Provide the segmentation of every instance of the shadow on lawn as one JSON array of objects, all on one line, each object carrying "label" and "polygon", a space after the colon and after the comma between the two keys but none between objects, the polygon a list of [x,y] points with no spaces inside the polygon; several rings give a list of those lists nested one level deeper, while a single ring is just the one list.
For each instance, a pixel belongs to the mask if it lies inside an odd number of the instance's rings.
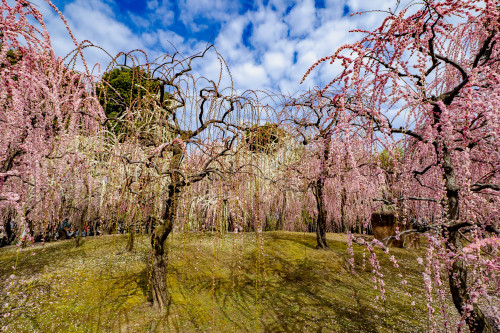
[{"label": "shadow on lawn", "polygon": [[267,234],[269,234],[270,238],[274,240],[278,240],[287,241],[287,242],[292,241],[296,243],[311,249],[316,249],[316,238],[315,234],[311,233],[301,233],[296,235],[289,233],[291,234],[285,234],[273,232],[271,232]]},{"label": "shadow on lawn", "polygon": [[[277,257],[273,260],[281,262],[279,271],[267,272],[280,278],[270,282],[263,282],[259,285],[258,281],[253,281],[238,285],[234,306],[250,321],[257,322],[257,328],[266,332],[309,332],[356,331],[373,332],[377,331],[373,317],[369,315],[366,307],[360,306],[357,312],[351,304],[353,300],[349,294],[353,294],[353,290],[350,285],[330,275],[331,271],[325,272],[320,265],[307,259],[291,262],[285,258]],[[253,314],[249,309],[255,306],[256,298],[259,305],[257,314]],[[218,303],[223,303],[228,296],[216,297]],[[248,265],[252,266],[256,263],[250,261]],[[356,302],[361,302],[359,296]],[[252,332],[252,327],[246,329]]]},{"label": "shadow on lawn", "polygon": [[[328,269],[324,269],[325,263],[305,258],[294,260],[286,257],[286,253],[273,252],[272,244],[265,244],[272,253],[265,253],[265,265],[257,252],[247,253],[242,263],[241,274],[214,278],[209,272],[202,272],[206,276],[191,278],[184,273],[191,270],[180,267],[169,267],[169,272],[176,281],[182,281],[180,286],[170,286],[176,300],[172,305],[172,311],[182,315],[175,318],[178,322],[187,321],[193,331],[204,331],[212,329],[216,331],[259,332],[345,332],[350,331],[377,332],[381,322],[375,317],[384,318],[384,310],[371,306],[368,298],[362,296],[350,282],[339,278],[331,268],[336,268],[339,274],[346,274],[336,258],[331,254],[333,263],[328,264]],[[309,241],[296,238],[273,237],[273,239],[291,240],[305,246],[310,247]],[[211,304],[204,304],[202,299],[210,299]],[[195,295],[206,295],[198,300]],[[330,252],[321,251],[322,256]],[[374,288],[368,283],[367,288]]]},{"label": "shadow on lawn", "polygon": [[[50,265],[54,266],[58,266],[66,260],[65,253],[72,251],[71,252],[71,258],[84,256],[84,251],[82,247],[76,248],[74,240],[65,240],[62,241],[47,243],[47,247],[40,243],[36,243],[33,247],[30,245],[21,249],[14,245],[0,249],[0,257],[5,264],[0,266],[0,276],[7,276],[14,273],[13,267],[15,267],[15,273],[23,275],[34,275],[42,271],[45,267]],[[40,255],[42,251],[44,255]]]}]

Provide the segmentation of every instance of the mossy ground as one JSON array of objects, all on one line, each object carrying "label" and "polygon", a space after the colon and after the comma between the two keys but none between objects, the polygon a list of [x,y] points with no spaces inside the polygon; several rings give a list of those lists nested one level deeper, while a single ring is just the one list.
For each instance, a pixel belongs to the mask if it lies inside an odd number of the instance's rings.
[{"label": "mossy ground", "polygon": [[[416,262],[416,256],[424,256],[425,250],[410,251],[401,249],[391,249],[401,267],[395,268],[387,255],[377,250],[386,286],[386,300],[375,300],[381,293],[373,286],[371,265],[362,258],[362,248],[355,245],[356,268],[353,275],[347,261],[349,258],[345,235],[329,234],[327,238],[332,251],[315,250],[315,234],[283,232],[266,232],[261,236],[252,232],[234,235],[187,233],[171,235],[168,240],[169,254],[168,282],[171,298],[168,308],[161,314],[154,312],[148,299],[150,245],[148,236],[137,236],[133,252],[125,252],[127,235],[118,235],[84,238],[82,246],[75,248],[72,240],[35,245],[20,249],[13,247],[0,249],[0,327],[10,332],[278,332],[421,332],[429,330],[425,295],[422,282],[421,267]],[[399,273],[409,282],[403,286]],[[444,307],[452,307],[450,302]]]}]

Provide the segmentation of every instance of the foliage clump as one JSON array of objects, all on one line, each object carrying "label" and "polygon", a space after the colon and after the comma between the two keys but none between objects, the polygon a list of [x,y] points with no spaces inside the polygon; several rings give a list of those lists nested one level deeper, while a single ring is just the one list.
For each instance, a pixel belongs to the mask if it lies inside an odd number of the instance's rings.
[{"label": "foliage clump", "polygon": [[245,141],[248,145],[248,149],[253,152],[264,153],[269,154],[276,149],[276,148],[282,141],[285,134],[285,131],[279,127],[277,123],[267,123],[263,125],[254,125],[245,130]]},{"label": "foliage clump", "polygon": [[121,66],[111,69],[103,74],[100,83],[96,86],[96,90],[99,102],[101,104],[108,119],[108,126],[116,135],[126,133],[123,123],[123,119],[126,115],[128,110],[140,107],[143,98],[148,95],[157,95],[160,89],[160,85],[152,77],[151,73],[140,67],[129,67]]}]

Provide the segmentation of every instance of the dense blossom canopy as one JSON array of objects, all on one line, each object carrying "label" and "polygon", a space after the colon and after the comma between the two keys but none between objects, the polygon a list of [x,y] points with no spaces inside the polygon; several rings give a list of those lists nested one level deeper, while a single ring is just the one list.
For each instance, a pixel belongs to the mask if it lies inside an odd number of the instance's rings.
[{"label": "dense blossom canopy", "polygon": [[61,58],[56,57],[51,47],[50,40],[40,13],[32,6],[23,5],[23,2],[17,2],[12,6],[2,1],[0,57],[0,125],[0,208],[9,207],[17,210],[21,217],[40,210],[48,202],[43,199],[51,188],[47,185],[57,179],[52,178],[55,174],[64,178],[66,162],[71,165],[82,162],[84,158],[70,148],[77,134],[93,135],[97,134],[103,114],[101,108],[92,94],[93,80],[90,76],[77,72],[66,66]]}]

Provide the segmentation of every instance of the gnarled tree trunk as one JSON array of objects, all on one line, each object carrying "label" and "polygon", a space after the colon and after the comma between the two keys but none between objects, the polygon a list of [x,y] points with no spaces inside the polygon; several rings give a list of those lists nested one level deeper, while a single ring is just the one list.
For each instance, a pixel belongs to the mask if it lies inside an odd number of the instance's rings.
[{"label": "gnarled tree trunk", "polygon": [[318,214],[316,223],[317,225],[316,231],[317,243],[317,249],[327,249],[328,245],[326,239],[326,222],[327,214],[324,201],[324,179],[321,178],[317,180],[314,193],[316,199]]},{"label": "gnarled tree trunk", "polygon": [[172,229],[177,213],[178,204],[181,191],[183,187],[179,186],[180,176],[174,171],[179,169],[182,159],[183,152],[181,147],[176,145],[172,147],[173,155],[170,165],[171,177],[171,183],[168,189],[168,197],[165,203],[164,213],[161,220],[158,223],[151,238],[151,242],[153,250],[151,291],[152,291],[153,306],[156,310],[161,311],[169,304],[169,295],[167,285],[167,276],[168,254],[165,248],[165,242]]},{"label": "gnarled tree trunk", "polygon": [[[449,282],[450,290],[454,304],[461,316],[464,316],[464,308],[468,300],[469,296],[467,288],[467,266],[464,260],[459,257],[453,262],[449,277]],[[451,159],[451,154],[445,146],[443,152],[443,165],[445,184],[447,195],[448,215],[448,219],[451,223],[451,227],[453,227],[453,223],[457,223],[459,218],[459,188],[456,184],[456,180],[454,172],[454,168]],[[477,305],[474,305],[472,311],[467,315],[465,315],[465,320],[471,332],[471,333],[488,332],[493,332],[493,328]],[[463,245],[458,230],[450,232],[448,240],[449,244],[455,248],[455,251],[463,249]]]},{"label": "gnarled tree trunk", "polygon": [[328,174],[328,165],[330,150],[331,137],[329,133],[325,132],[322,134],[324,138],[323,140],[324,144],[323,150],[321,158],[321,172],[318,179],[316,181],[314,189],[314,193],[316,200],[318,213],[317,220],[316,237],[317,235],[317,249],[327,249],[328,247],[326,239],[326,231],[327,213],[324,200],[324,190],[325,182],[327,178]]}]

